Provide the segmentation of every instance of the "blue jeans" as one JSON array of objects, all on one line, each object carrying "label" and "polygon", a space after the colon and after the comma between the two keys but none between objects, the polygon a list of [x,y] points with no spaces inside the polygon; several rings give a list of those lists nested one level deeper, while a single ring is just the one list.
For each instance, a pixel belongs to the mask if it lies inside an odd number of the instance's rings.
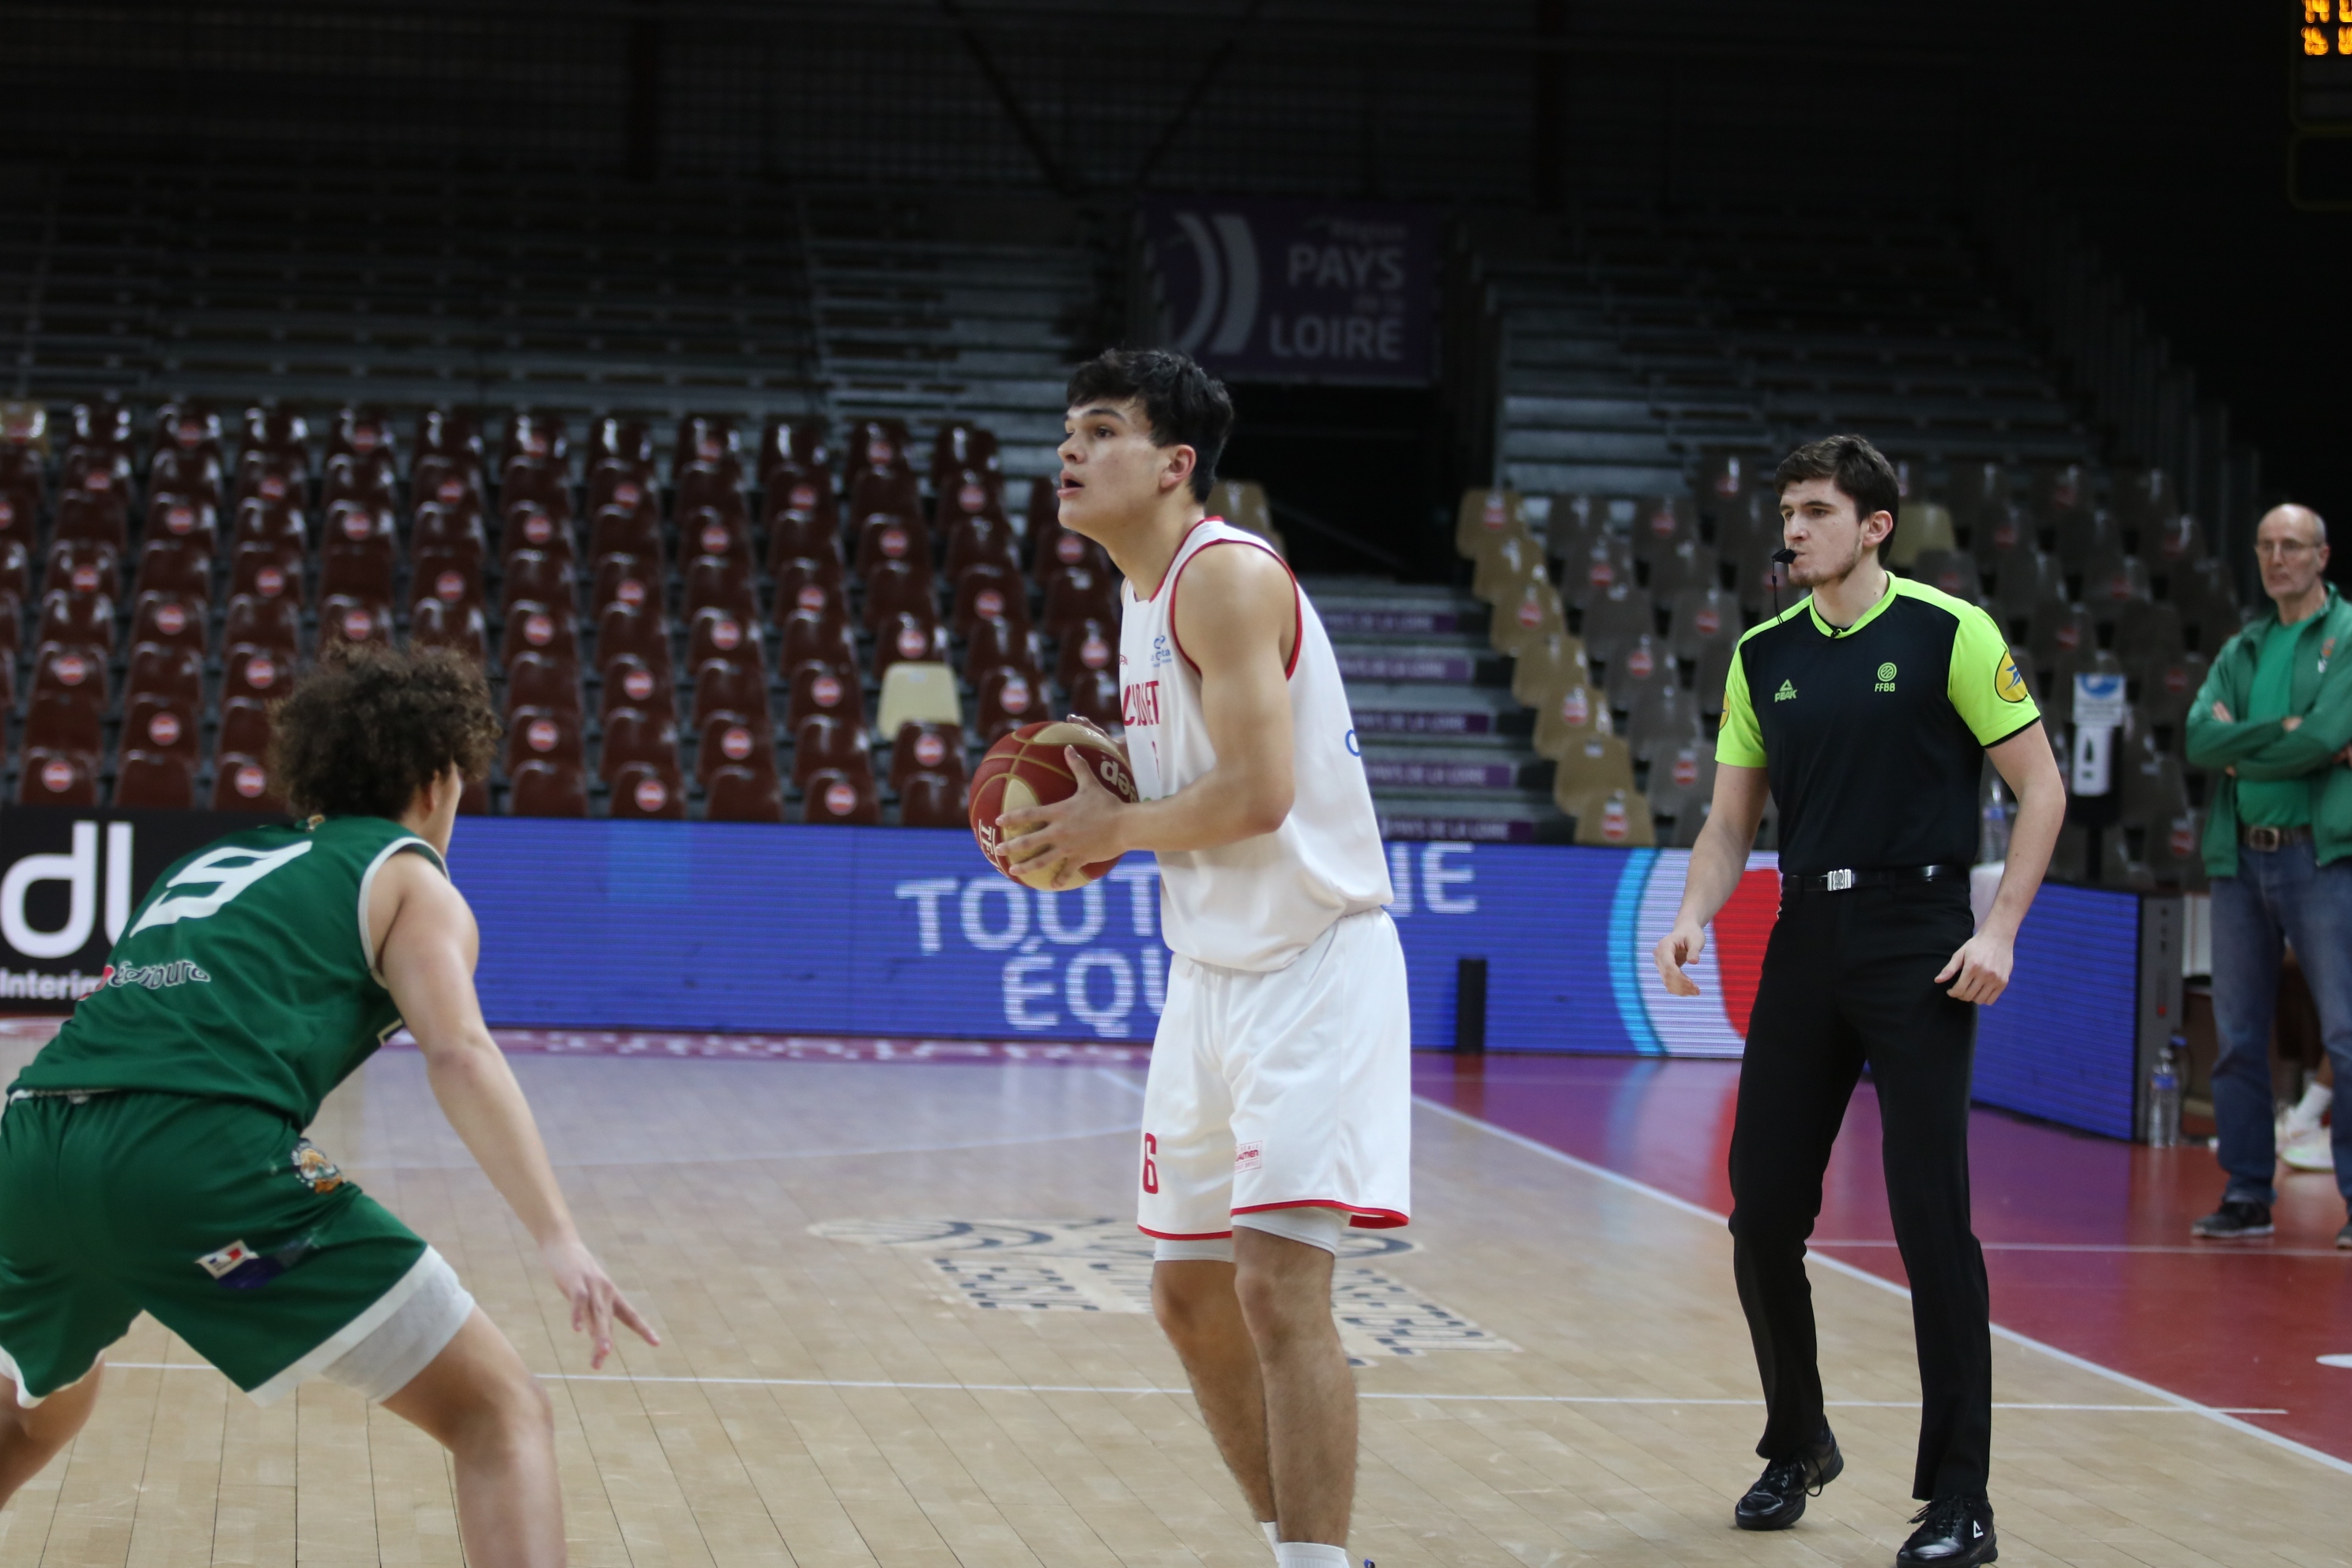
[{"label": "blue jeans", "polygon": [[2298,957],[2317,1007],[2326,1050],[2335,1068],[2339,1103],[2331,1132],[2338,1188],[2352,1205],[2352,859],[2316,868],[2312,843],[2307,840],[2266,852],[2241,846],[2238,875],[2211,883],[2211,957],[2219,1055],[2212,1073],[2212,1093],[2219,1136],[2219,1160],[2230,1178],[2223,1201],[2274,1202],[2275,1144],[2273,1092],[2269,1049],[2284,939]]}]

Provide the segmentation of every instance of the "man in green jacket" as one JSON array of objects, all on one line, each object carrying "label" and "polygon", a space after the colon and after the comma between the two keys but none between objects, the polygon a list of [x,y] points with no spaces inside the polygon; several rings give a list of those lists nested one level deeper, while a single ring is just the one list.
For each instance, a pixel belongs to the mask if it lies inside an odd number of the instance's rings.
[{"label": "man in green jacket", "polygon": [[[2211,883],[2211,940],[2215,1015],[2221,1047],[2212,1079],[2220,1161],[2229,1179],[2221,1207],[2192,1226],[2200,1238],[2234,1239],[2271,1235],[2276,1153],[2269,1043],[2284,941],[2292,945],[2309,982],[2338,1081],[2352,1082],[2352,608],[2324,578],[2329,553],[2325,523],[2308,508],[2284,504],[2263,517],[2255,541],[2262,578],[2275,610],[2246,626],[2220,650],[2189,717],[2186,745],[2189,763],[2216,775],[2202,847]],[[2338,1186],[2352,1205],[2352,1122],[2338,1115],[2331,1136]],[[2352,1222],[2336,1237],[2338,1248],[2352,1249]]]}]

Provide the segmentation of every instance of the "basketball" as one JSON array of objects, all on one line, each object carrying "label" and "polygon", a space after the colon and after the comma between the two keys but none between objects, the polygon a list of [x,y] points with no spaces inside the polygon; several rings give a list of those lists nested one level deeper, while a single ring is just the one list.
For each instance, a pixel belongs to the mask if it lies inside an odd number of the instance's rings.
[{"label": "basketball", "polygon": [[1003,850],[1019,831],[999,829],[996,819],[1003,813],[1034,805],[1049,805],[1069,798],[1077,789],[1064,750],[1074,746],[1090,760],[1098,781],[1129,803],[1139,799],[1127,759],[1118,744],[1092,727],[1067,721],[1046,721],[1026,725],[1001,738],[988,750],[973,776],[970,798],[970,824],[982,853],[1008,878],[1041,891],[1066,891],[1100,879],[1113,868],[1113,859],[1065,869],[1057,879],[1047,868],[1018,868],[1010,861]]}]

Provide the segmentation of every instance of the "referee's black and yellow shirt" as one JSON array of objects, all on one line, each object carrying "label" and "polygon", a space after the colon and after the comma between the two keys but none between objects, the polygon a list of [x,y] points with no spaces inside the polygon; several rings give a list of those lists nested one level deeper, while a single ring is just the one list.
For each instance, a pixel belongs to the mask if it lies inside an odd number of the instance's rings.
[{"label": "referee's black and yellow shirt", "polygon": [[2040,716],[2000,631],[1986,611],[1927,585],[1891,576],[1885,595],[1852,626],[1840,630],[1822,619],[1811,596],[1742,637],[1730,668],[1717,757],[1720,763],[1766,769],[1780,814],[1780,864],[1784,872],[1811,876],[1836,869],[1973,863],[1977,855],[1982,752],[2038,722]]}]

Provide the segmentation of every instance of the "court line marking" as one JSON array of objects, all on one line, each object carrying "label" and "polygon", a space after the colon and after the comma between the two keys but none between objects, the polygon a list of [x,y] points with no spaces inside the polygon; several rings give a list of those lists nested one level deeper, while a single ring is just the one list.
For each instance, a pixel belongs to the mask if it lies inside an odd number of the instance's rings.
[{"label": "court line marking", "polygon": [[[1984,1251],[2188,1256],[2224,1258],[2326,1258],[2352,1259],[2352,1252],[2343,1248],[2305,1248],[2234,1245],[2225,1240],[2199,1246],[2156,1244],[2086,1244],[2047,1242],[1979,1242]],[[1846,1239],[1810,1239],[1808,1247],[1895,1248],[1900,1244],[1892,1239],[1850,1238]]]},{"label": "court line marking", "polygon": [[[2210,1419],[2218,1424],[2348,1476],[2352,1474],[2352,1462],[2242,1419],[2229,1409],[2210,1406],[1993,1322],[1991,1334],[2064,1363]],[[1727,1217],[1646,1183],[1573,1155],[1444,1104],[1425,1095],[1414,1095],[1416,1103],[1433,1112],[1717,1226],[1727,1226]],[[1815,1259],[1823,1267],[1908,1301],[1911,1294],[1908,1289],[1834,1257],[1822,1256]]]},{"label": "court line marking", "polygon": [[[1190,1390],[1152,1386],[1048,1385],[926,1381],[539,1373],[540,1379],[565,1382],[921,1391],[1190,1396]],[[1655,1406],[1726,1406],[1761,1408],[1761,1400],[1716,1397],[1626,1396],[1364,1391],[1358,1395],[1364,1399],[1453,1403],[1511,1403]],[[1993,1408],[2015,1411],[2172,1414],[2191,1414],[2186,1407],[2158,1404],[1996,1403]],[[108,1366],[124,1370],[215,1371],[207,1363],[109,1362]],[[1828,1400],[1828,1407],[1914,1409],[1916,1401]],[[2244,1414],[2286,1414],[2285,1410],[2249,1409]]]}]

